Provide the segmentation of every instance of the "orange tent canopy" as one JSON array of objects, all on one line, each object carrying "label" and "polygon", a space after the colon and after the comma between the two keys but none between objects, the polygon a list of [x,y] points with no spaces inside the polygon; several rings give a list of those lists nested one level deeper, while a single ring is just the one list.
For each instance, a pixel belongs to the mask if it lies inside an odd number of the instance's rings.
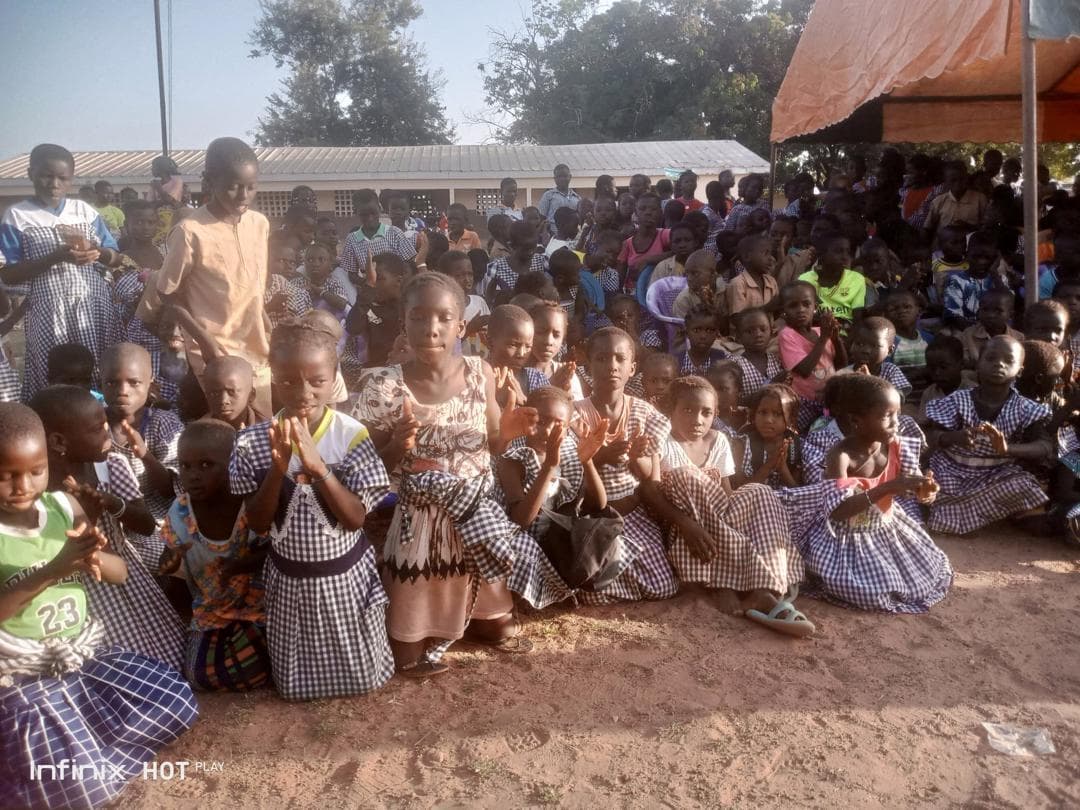
[{"label": "orange tent canopy", "polygon": [[[1018,142],[1022,141],[1021,60],[1022,19],[1020,0],[896,0],[869,3],[864,0],[816,0],[773,106],[771,141],[888,142]],[[1039,41],[1037,47],[1038,141],[1080,142],[1080,39]]]}]

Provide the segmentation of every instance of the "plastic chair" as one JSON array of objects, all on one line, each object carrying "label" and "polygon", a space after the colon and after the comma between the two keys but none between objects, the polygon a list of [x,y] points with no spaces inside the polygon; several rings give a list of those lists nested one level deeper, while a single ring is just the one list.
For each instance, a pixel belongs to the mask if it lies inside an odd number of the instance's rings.
[{"label": "plastic chair", "polygon": [[645,306],[650,315],[664,325],[667,332],[668,346],[673,346],[677,333],[683,326],[685,320],[672,316],[675,301],[679,295],[687,286],[687,280],[685,276],[668,276],[658,280],[647,288]]},{"label": "plastic chair", "polygon": [[643,308],[647,308],[647,291],[650,285],[651,277],[656,266],[651,264],[645,266],[640,273],[636,282],[635,291],[635,296],[639,303]]}]

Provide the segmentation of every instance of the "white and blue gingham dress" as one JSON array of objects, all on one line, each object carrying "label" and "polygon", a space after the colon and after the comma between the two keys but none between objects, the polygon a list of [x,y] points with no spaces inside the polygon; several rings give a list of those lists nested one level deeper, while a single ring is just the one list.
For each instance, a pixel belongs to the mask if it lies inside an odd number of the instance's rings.
[{"label": "white and blue gingham dress", "polygon": [[764,374],[747,358],[743,355],[737,355],[732,358],[742,371],[742,379],[740,404],[748,405],[754,393],[771,383],[774,378],[785,371],[784,367],[778,355],[769,351],[766,355],[766,369]]},{"label": "white and blue gingham dress", "polygon": [[[988,437],[979,434],[973,448],[954,446],[931,454],[930,466],[941,489],[930,511],[928,529],[956,534],[967,534],[1001,519],[1042,505],[1049,500],[1037,479],[1014,460],[994,455]],[[1026,432],[1050,418],[1050,409],[1022,396],[1013,390],[995,418],[989,421],[999,429],[1010,443],[1022,441]],[[975,389],[960,389],[946,397],[930,402],[926,409],[927,418],[943,429],[953,431],[978,426],[982,421],[977,412],[974,399]]]},{"label": "white and blue gingham dress", "polygon": [[[835,521],[829,516],[837,506],[852,497],[864,498],[861,484],[827,479],[815,484],[781,491],[779,495],[788,511],[793,539],[804,559],[808,583],[803,592],[851,608],[894,613],[922,613],[945,597],[953,579],[953,570],[946,555],[934,542],[924,528],[895,503],[884,512],[877,503],[847,521]],[[900,439],[891,446],[890,453],[899,454],[899,476],[919,474],[918,455],[912,452],[916,445],[910,439]],[[888,480],[883,473],[880,484]]]},{"label": "white and blue gingham dress", "polygon": [[[318,577],[293,577],[281,572],[271,558],[265,564],[267,632],[275,684],[284,698],[304,700],[367,693],[385,684],[395,672],[387,637],[385,619],[387,599],[376,568],[374,550],[368,545],[359,561],[344,573]],[[313,486],[294,481],[301,465],[295,452],[279,496],[279,505],[270,530],[272,549],[283,558],[302,563],[328,562],[343,556],[358,543],[368,544],[362,532],[343,529]],[[343,486],[360,498],[369,512],[389,493],[389,478],[363,424],[329,407],[313,437],[317,450]],[[250,495],[258,490],[272,465],[268,420],[240,432],[230,463],[230,490],[236,495]]]}]

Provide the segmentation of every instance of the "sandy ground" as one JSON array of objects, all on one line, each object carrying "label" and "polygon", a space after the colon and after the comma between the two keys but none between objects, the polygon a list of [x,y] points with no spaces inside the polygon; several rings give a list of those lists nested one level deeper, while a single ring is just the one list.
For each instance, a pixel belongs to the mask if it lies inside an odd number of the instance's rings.
[{"label": "sandy ground", "polygon": [[[719,616],[704,592],[687,592],[663,603],[548,611],[523,618],[536,649],[528,656],[507,656],[469,645],[450,652],[451,673],[420,683],[397,679],[371,697],[289,705],[270,694],[202,697],[199,724],[158,759],[190,762],[185,780],[135,781],[121,801],[122,806],[162,810],[214,799],[245,807],[789,807],[1065,807],[1080,804],[1080,560],[1060,544],[1000,530],[975,539],[941,539],[959,574],[950,596],[927,616],[893,616],[859,613],[803,598],[799,604],[818,625],[818,635],[805,642],[779,637],[743,619]],[[987,744],[981,721],[1046,727],[1058,751],[1053,755],[1022,759],[998,753]]]}]

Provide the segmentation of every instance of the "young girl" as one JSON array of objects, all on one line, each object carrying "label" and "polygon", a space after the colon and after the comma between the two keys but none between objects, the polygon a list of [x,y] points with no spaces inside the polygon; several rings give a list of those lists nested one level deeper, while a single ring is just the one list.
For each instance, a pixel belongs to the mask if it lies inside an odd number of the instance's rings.
[{"label": "young girl", "polygon": [[20,404],[0,404],[0,523],[0,644],[0,715],[4,722],[0,748],[0,794],[5,804],[22,807],[97,807],[114,802],[128,781],[143,771],[141,766],[193,725],[198,711],[189,685],[165,664],[134,652],[103,646],[102,627],[87,596],[86,584],[92,581],[101,588],[116,587],[127,575],[123,559],[105,550],[106,540],[97,528],[87,528],[88,518],[78,503],[64,493],[46,492],[50,478],[46,434],[34,411]]},{"label": "young girl", "polygon": [[745,434],[736,440],[734,449],[735,457],[741,459],[740,469],[735,473],[735,486],[763,483],[775,488],[799,486],[802,476],[802,463],[801,442],[794,427],[799,408],[799,400],[791,386],[780,384],[770,384],[757,393],[751,402]]},{"label": "young girl", "polygon": [[88,391],[70,386],[52,386],[39,392],[31,403],[45,427],[49,456],[49,484],[51,491],[67,490],[79,500],[91,521],[97,523],[107,539],[109,550],[124,559],[129,574],[123,586],[107,587],[91,580],[86,583],[92,613],[101,621],[108,642],[164,662],[178,670],[183,669],[185,638],[184,624],[160,588],[134,545],[127,539],[126,532],[145,536],[154,533],[154,521],[142,498],[135,476],[123,455],[114,452],[103,407]]},{"label": "young girl", "polygon": [[747,409],[739,404],[742,400],[742,378],[739,366],[730,361],[725,361],[711,367],[706,377],[715,391],[717,400],[712,428],[723,433],[730,440],[740,436],[746,422]]},{"label": "young girl", "polygon": [[576,403],[577,412],[586,430],[593,431],[606,420],[607,442],[593,459],[599,471],[610,505],[624,517],[624,556],[629,566],[613,583],[598,592],[581,595],[587,603],[598,603],[619,600],[663,599],[675,595],[677,584],[665,553],[662,532],[642,504],[637,492],[639,482],[650,477],[659,464],[659,452],[670,431],[669,421],[645,401],[624,393],[626,385],[635,371],[635,345],[629,334],[615,326],[596,331],[588,340],[588,360],[593,388],[591,396]]},{"label": "young girl", "polygon": [[934,449],[929,466],[942,490],[931,510],[927,527],[932,530],[966,535],[1002,518],[1021,515],[1047,502],[1048,498],[1036,479],[1018,464],[1019,460],[1038,461],[1050,458],[1050,444],[1040,429],[1050,417],[1050,409],[1024,398],[1013,387],[1025,361],[1022,345],[1010,336],[999,336],[990,339],[978,360],[978,385],[971,389],[962,389],[926,405],[926,415],[931,424],[930,441]]},{"label": "young girl", "polygon": [[228,467],[236,432],[229,424],[215,420],[191,422],[181,435],[178,450],[179,478],[183,491],[169,509],[161,531],[166,545],[159,564],[160,574],[170,574],[182,567],[192,598],[192,617],[184,673],[191,683],[203,690],[245,691],[269,684],[270,662],[265,633],[266,617],[263,586],[256,578],[266,556],[266,541],[250,532],[241,496],[229,494]]},{"label": "young girl", "polygon": [[717,315],[712,308],[706,305],[699,305],[692,308],[685,316],[684,324],[687,337],[687,350],[679,356],[681,376],[705,376],[713,365],[728,359],[729,355],[724,350],[712,348],[720,333]]},{"label": "young girl", "polygon": [[735,320],[735,331],[736,341],[744,347],[743,353],[732,358],[742,371],[742,404],[746,404],[759,390],[770,383],[783,382],[790,384],[792,379],[781,361],[780,356],[768,350],[769,344],[772,338],[772,318],[765,310],[757,308],[743,310]]},{"label": "young girl", "polygon": [[[887,381],[868,375],[852,375],[844,388],[849,405],[849,433],[828,453],[826,479],[821,484],[785,493],[793,525],[793,534],[805,560],[807,573],[819,596],[835,603],[859,609],[899,613],[922,613],[945,597],[954,576],[948,559],[919,524],[892,502],[900,495],[913,494],[923,503],[932,503],[939,489],[932,475],[922,476],[912,442],[901,441],[898,435],[899,395]],[[793,506],[808,494],[811,500],[799,509]]]},{"label": "young girl", "polygon": [[840,336],[840,325],[828,310],[820,310],[820,327],[812,326],[814,315],[818,307],[816,288],[808,282],[798,281],[787,285],[780,291],[780,300],[786,324],[778,336],[780,358],[784,366],[792,375],[791,387],[802,400],[797,423],[791,426],[805,431],[821,411],[820,397],[827,379],[834,373],[836,368],[846,366],[846,352]]},{"label": "young girl", "polygon": [[459,251],[448,251],[439,259],[438,270],[454,279],[461,286],[467,297],[467,304],[465,312],[466,333],[461,342],[462,353],[468,356],[486,357],[488,352],[485,342],[491,311],[486,301],[481,296],[470,293],[474,286],[474,268],[468,255]]},{"label": "young girl", "polygon": [[[581,514],[594,514],[606,508],[607,500],[602,481],[592,459],[606,438],[606,424],[599,424],[590,432],[579,438],[572,428],[574,409],[573,402],[565,390],[552,386],[536,389],[528,398],[525,405],[536,410],[538,420],[535,430],[525,437],[515,440],[497,461],[497,475],[503,501],[511,520],[538,542],[550,528],[551,520],[540,512],[542,507],[553,511],[582,498]],[[541,552],[535,560],[516,559],[508,585],[537,609],[569,597],[572,592]],[[540,549],[536,544],[528,544],[532,549]]]},{"label": "young girl", "polygon": [[495,373],[495,378],[500,390],[514,392],[515,402],[500,398],[498,405],[502,408],[523,405],[526,398],[533,390],[551,384],[546,374],[528,363],[534,340],[534,323],[528,312],[521,307],[511,304],[494,307],[488,327],[489,359]]},{"label": "young girl", "polygon": [[633,235],[625,240],[618,257],[618,268],[623,281],[623,291],[630,294],[635,291],[638,275],[647,266],[656,264],[672,255],[670,248],[670,231],[659,227],[662,219],[662,214],[659,197],[651,192],[645,192],[637,198],[634,208],[637,223],[637,227]]},{"label": "young girl", "polygon": [[851,330],[851,345],[849,353],[851,364],[844,371],[864,370],[873,376],[878,376],[892,384],[903,401],[912,390],[912,385],[900,369],[887,359],[892,348],[895,336],[895,329],[889,320],[879,317],[868,317],[859,321]]},{"label": "young girl", "polygon": [[47,383],[46,360],[51,347],[70,342],[86,345],[97,359],[102,351],[117,340],[119,330],[110,287],[96,265],[119,266],[121,259],[115,240],[96,210],[87,202],[66,197],[74,176],[74,158],[67,149],[53,144],[40,144],[30,152],[29,173],[34,189],[34,198],[9,206],[0,219],[0,249],[5,265],[0,271],[0,280],[6,285],[28,284],[30,305],[25,321],[26,363],[22,397],[26,402]]},{"label": "young girl", "polygon": [[312,302],[307,286],[306,278],[298,268],[298,247],[296,238],[285,231],[276,231],[271,235],[268,246],[268,270],[267,285],[264,295],[264,304],[272,326],[276,326],[285,319],[299,316],[311,308]]},{"label": "young girl", "polygon": [[[765,485],[747,485],[733,492],[729,480],[735,470],[727,437],[711,428],[718,400],[711,384],[697,376],[677,378],[670,388],[668,407],[671,418],[671,434],[664,444],[659,467],[641,489],[643,500],[669,527],[669,557],[680,582],[694,582],[717,590],[722,612],[733,614],[752,609],[768,613],[776,606],[776,594],[785,594],[802,579],[802,559],[789,540],[787,515],[777,496]],[[784,626],[802,636],[814,631],[813,624],[789,616],[790,625]]]},{"label": "young girl", "polygon": [[539,371],[550,380],[550,384],[569,392],[573,402],[584,398],[579,378],[576,374],[577,364],[572,360],[561,362],[555,360],[561,353],[569,324],[567,313],[562,308],[549,302],[542,302],[528,310],[534,325],[532,349],[530,356],[530,366]]},{"label": "young girl", "polygon": [[362,532],[366,514],[389,492],[387,475],[363,424],[327,406],[332,397],[337,366],[336,335],[310,320],[284,322],[271,334],[270,357],[273,383],[283,407],[273,419],[240,432],[229,465],[230,492],[246,497],[245,506],[250,531],[270,536],[269,559],[265,567],[267,630],[274,682],[284,699],[301,700],[365,693],[380,687],[393,676],[393,663],[385,631],[386,596],[375,567],[375,553]]},{"label": "young girl", "polygon": [[405,330],[414,359],[402,365],[375,369],[365,376],[354,414],[368,425],[399,499],[384,543],[385,579],[390,598],[387,630],[399,671],[410,677],[424,677],[448,671],[439,659],[450,644],[466,635],[505,652],[527,651],[532,645],[517,635],[511,595],[503,579],[510,573],[513,554],[508,541],[515,529],[491,495],[493,488],[491,452],[501,453],[510,440],[525,435],[535,421],[535,411],[499,409],[494,375],[482,359],[455,354],[454,347],[464,328],[465,294],[453,280],[439,273],[423,273],[411,278],[402,293]]}]

